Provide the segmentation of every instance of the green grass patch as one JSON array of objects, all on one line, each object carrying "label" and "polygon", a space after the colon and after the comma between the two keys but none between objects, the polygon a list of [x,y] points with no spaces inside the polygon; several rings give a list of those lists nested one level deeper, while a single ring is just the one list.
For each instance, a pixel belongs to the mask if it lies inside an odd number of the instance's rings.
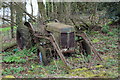
[{"label": "green grass patch", "polygon": [[31,48],[33,49],[27,50],[25,49],[21,51],[16,50],[18,51],[15,52],[13,48],[13,52],[4,52],[3,55],[4,55],[3,58],[3,62],[10,63],[12,62],[13,64],[13,62],[18,63],[24,63],[28,60],[25,59],[29,57],[29,59],[35,59],[36,57],[34,53],[33,53],[35,48]]},{"label": "green grass patch", "polygon": [[[7,27],[3,28],[0,28],[0,32],[1,30],[2,32],[7,31],[11,29],[11,27]],[[12,27],[15,29],[18,27],[14,26]]]},{"label": "green grass patch", "polygon": [[20,72],[25,70],[24,67],[16,67],[18,68],[14,67],[10,67],[9,69],[7,68],[1,73],[4,75],[8,75],[13,74],[20,73]]},{"label": "green grass patch", "polygon": [[96,38],[91,41],[94,43],[96,43],[100,41],[100,40]]}]

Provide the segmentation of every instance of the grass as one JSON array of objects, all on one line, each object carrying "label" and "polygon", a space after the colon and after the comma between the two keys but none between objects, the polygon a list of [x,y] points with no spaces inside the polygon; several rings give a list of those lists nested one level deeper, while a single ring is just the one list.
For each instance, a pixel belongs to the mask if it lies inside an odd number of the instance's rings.
[{"label": "grass", "polygon": [[70,66],[74,67],[74,68],[70,70],[66,70],[65,66],[64,66],[62,61],[59,59],[53,59],[51,60],[49,65],[46,66],[40,65],[38,61],[39,61],[36,52],[36,48],[34,47],[28,50],[26,50],[18,51],[18,49],[14,49],[10,52],[7,52],[1,53],[3,56],[3,62],[2,60],[3,69],[2,74],[3,76],[12,75],[17,78],[47,78],[45,77],[54,78],[52,77],[61,78],[82,78],[80,77],[87,78],[91,78],[95,77],[104,78],[115,78],[119,76],[120,75],[118,72],[118,51],[117,47],[118,43],[117,44],[118,37],[115,35],[117,35],[116,28],[112,28],[112,31],[113,35],[109,35],[109,33],[104,33],[104,34],[98,31],[96,32],[91,33],[89,36],[91,39],[96,49],[99,53],[100,54],[103,61],[97,61],[99,60],[94,61],[94,64],[89,67],[88,66],[88,60],[93,61],[92,56],[90,55],[87,57],[86,57],[82,55],[76,55],[78,54],[73,55],[76,57],[68,57],[67,60],[71,62],[71,64]]},{"label": "grass", "polygon": [[8,75],[13,74],[19,73],[23,71],[24,71],[24,67],[20,67],[22,66],[18,67],[11,67],[8,69],[9,68],[4,69],[3,74],[2,72],[3,75],[6,74]]},{"label": "grass", "polygon": [[[11,27],[6,27],[4,28],[0,28],[0,50],[2,48],[3,49],[8,48],[6,47],[11,46],[15,44],[16,43],[15,38],[13,40],[11,37]],[[14,27],[14,36],[16,32],[16,26],[12,26]]]},{"label": "grass", "polygon": [[[7,31],[11,29],[11,27],[6,27],[4,28],[0,28],[1,33],[2,32]],[[18,27],[14,26],[12,27],[15,29]]]}]

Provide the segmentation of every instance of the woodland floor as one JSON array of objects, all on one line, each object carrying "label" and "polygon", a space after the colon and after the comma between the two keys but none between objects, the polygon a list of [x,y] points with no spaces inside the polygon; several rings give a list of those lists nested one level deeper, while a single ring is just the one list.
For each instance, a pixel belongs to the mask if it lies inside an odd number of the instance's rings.
[{"label": "woodland floor", "polygon": [[[73,69],[69,70],[67,70],[61,60],[59,59],[56,60],[54,59],[51,60],[49,65],[45,66],[39,64],[37,55],[35,53],[35,48],[30,49],[32,50],[28,50],[18,51],[17,47],[11,50],[12,51],[0,53],[1,56],[2,54],[2,76],[6,78],[12,77],[19,78],[86,78],[91,77],[110,78],[114,78],[119,76],[120,75],[118,72],[118,30],[116,26],[112,26],[110,30],[111,33],[105,34],[99,31],[91,31],[88,36],[89,36],[96,49],[99,53],[103,61],[93,60],[92,56],[90,55],[87,57],[79,55],[74,55],[74,57],[67,57],[67,61],[68,60],[72,63],[74,63],[74,65]],[[88,61],[92,62],[92,64],[89,68],[88,65]]]}]

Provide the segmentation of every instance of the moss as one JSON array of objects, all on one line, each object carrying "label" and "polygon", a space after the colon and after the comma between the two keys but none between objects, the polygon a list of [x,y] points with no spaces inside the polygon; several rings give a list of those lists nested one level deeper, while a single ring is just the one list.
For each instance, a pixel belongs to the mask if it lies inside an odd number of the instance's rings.
[{"label": "moss", "polygon": [[[92,71],[89,71],[89,70],[88,71],[81,71],[81,70],[86,70],[86,68],[80,69],[79,70],[78,69],[75,70],[75,72],[70,72],[70,74],[68,74],[72,76],[86,77],[87,78],[87,77],[93,77],[97,75],[93,73]],[[79,71],[80,70],[80,71]]]},{"label": "moss", "polygon": [[95,66],[95,68],[102,68],[104,66],[102,65],[99,65]]},{"label": "moss", "polygon": [[3,42],[2,47],[3,50],[12,46],[16,45],[16,42],[6,42],[8,43],[4,43]]},{"label": "moss", "polygon": [[76,69],[70,70],[70,72],[75,72],[80,71],[89,70],[86,68],[80,68]]}]

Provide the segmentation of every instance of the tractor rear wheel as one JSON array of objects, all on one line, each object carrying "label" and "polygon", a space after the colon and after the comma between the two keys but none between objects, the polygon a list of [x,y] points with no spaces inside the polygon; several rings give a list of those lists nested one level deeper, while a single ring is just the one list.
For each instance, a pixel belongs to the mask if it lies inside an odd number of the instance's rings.
[{"label": "tractor rear wheel", "polygon": [[82,39],[81,39],[77,42],[78,50],[79,48],[79,53],[82,53],[87,56],[88,54],[89,56],[92,52],[91,45],[88,43],[87,38],[86,40],[83,36]]},{"label": "tractor rear wheel", "polygon": [[23,48],[29,49],[32,45],[32,38],[30,33],[28,29],[29,28],[24,27],[26,28],[19,28],[21,29],[17,28],[16,36],[18,36],[16,38],[18,46],[20,49],[25,49]]},{"label": "tractor rear wheel", "polygon": [[84,38],[82,44],[83,51],[81,52],[85,53],[86,56],[91,54],[91,47],[90,46]]}]

